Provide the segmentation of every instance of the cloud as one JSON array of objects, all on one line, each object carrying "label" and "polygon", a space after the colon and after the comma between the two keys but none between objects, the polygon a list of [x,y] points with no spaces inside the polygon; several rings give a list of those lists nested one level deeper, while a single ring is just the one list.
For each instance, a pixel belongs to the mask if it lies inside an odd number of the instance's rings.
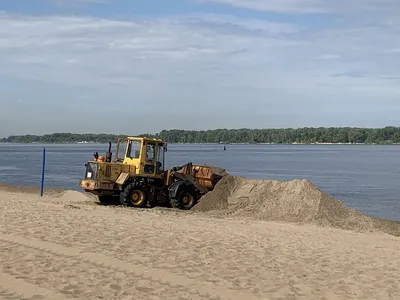
[{"label": "cloud", "polygon": [[198,2],[211,2],[224,4],[229,5],[236,7],[262,11],[269,11],[283,13],[316,13],[323,12],[324,8],[318,0],[271,0],[267,1],[261,0],[198,0]]},{"label": "cloud", "polygon": [[[221,17],[211,16],[186,18],[162,19],[146,21],[119,21],[85,17],[52,17],[42,18],[19,16],[5,16],[0,19],[0,33],[3,38],[0,41],[1,61],[4,73],[18,77],[76,85],[82,85],[117,82],[123,84],[139,83],[156,79],[164,81],[173,81],[188,80],[187,75],[193,73],[193,82],[208,78],[210,69],[217,69],[223,73],[240,66],[243,59],[250,63],[259,63],[255,56],[264,56],[265,52],[294,45],[299,42],[279,36],[296,32],[296,25],[251,20],[245,21],[230,17]],[[23,71],[24,68],[29,68],[30,72]],[[152,67],[157,65],[157,71]],[[257,42],[259,47],[254,47]]]},{"label": "cloud", "polygon": [[393,12],[393,9],[399,9],[400,5],[397,0],[354,0],[350,1],[344,0],[195,0],[198,2],[207,2],[224,4],[229,5],[234,7],[245,8],[253,10],[281,13],[301,14],[332,13],[359,13],[372,12],[375,14],[379,12]]},{"label": "cloud", "polygon": [[111,2],[113,0],[47,0],[51,3],[56,5],[60,5],[64,6],[69,5],[76,5],[95,4],[103,4]]},{"label": "cloud", "polygon": [[384,50],[385,53],[394,54],[400,54],[400,48],[391,48],[393,49],[388,49]]},{"label": "cloud", "polygon": [[[135,132],[156,131],[165,128],[256,127],[303,126],[363,124],[363,120],[355,119],[353,113],[362,111],[366,121],[378,115],[385,103],[392,103],[393,99],[399,99],[399,69],[400,57],[397,51],[400,47],[398,38],[400,23],[393,17],[367,24],[345,24],[332,28],[308,28],[292,23],[283,23],[254,19],[245,19],[227,15],[203,14],[127,20],[123,21],[102,18],[69,16],[45,16],[37,17],[2,13],[0,17],[0,75],[3,83],[0,104],[6,103],[6,99],[22,99],[23,105],[9,107],[9,114],[24,114],[25,123],[13,123],[15,118],[2,119],[24,131],[44,131],[51,122],[52,130],[125,132],[126,127]],[[46,115],[37,122],[30,117],[39,106],[46,107]],[[96,120],[108,120],[111,113],[119,119],[104,123]],[[382,111],[381,124],[386,121]]]},{"label": "cloud", "polygon": [[340,57],[341,56],[336,54],[332,54],[326,53],[328,54],[321,54],[314,57],[313,59],[320,60],[330,60],[339,59]]},{"label": "cloud", "polygon": [[272,35],[276,38],[280,35],[284,35],[298,33],[304,28],[292,23],[274,22],[257,19],[244,19],[230,15],[212,14],[191,14],[193,15],[178,18],[179,24],[194,25],[200,26],[204,28],[212,29],[214,33],[235,33],[237,34],[242,33],[248,35],[254,34],[260,37],[260,35]]}]

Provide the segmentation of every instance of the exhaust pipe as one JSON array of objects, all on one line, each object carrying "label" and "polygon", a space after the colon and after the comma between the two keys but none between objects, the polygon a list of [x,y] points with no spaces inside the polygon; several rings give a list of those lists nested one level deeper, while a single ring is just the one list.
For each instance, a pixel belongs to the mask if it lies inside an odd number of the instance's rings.
[{"label": "exhaust pipe", "polygon": [[106,152],[106,156],[105,161],[107,162],[111,162],[112,159],[111,146],[112,145],[110,141],[109,143],[109,148],[107,154]]}]

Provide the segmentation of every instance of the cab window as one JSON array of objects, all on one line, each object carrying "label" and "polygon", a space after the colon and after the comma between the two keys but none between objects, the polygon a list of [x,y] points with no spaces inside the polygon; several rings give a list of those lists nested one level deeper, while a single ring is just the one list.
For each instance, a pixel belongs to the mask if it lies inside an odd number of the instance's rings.
[{"label": "cab window", "polygon": [[146,160],[152,162],[156,161],[155,160],[155,145],[153,144],[147,144],[146,151]]},{"label": "cab window", "polygon": [[140,142],[136,141],[128,141],[127,144],[126,153],[126,157],[133,158],[131,159],[135,159],[139,158],[140,148]]},{"label": "cab window", "polygon": [[162,172],[164,167],[163,164],[164,163],[165,149],[163,145],[159,145],[158,148],[158,157],[156,165],[157,172]]}]

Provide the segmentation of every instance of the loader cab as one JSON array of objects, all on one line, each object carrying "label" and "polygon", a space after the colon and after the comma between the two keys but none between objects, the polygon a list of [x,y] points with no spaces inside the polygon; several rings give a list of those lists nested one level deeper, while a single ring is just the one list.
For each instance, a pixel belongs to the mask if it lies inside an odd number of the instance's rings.
[{"label": "loader cab", "polygon": [[165,155],[166,149],[164,144],[159,142],[149,140],[151,141],[145,141],[144,146],[144,174],[153,174],[157,176],[159,174],[163,174],[164,170],[165,160]]},{"label": "loader cab", "polygon": [[[167,150],[167,143],[161,140],[156,139],[127,137],[129,138],[119,139],[117,145],[116,161],[136,167],[135,168],[135,174],[150,177],[163,178],[165,165],[165,153]],[[120,157],[119,152],[123,153],[123,157]]]}]

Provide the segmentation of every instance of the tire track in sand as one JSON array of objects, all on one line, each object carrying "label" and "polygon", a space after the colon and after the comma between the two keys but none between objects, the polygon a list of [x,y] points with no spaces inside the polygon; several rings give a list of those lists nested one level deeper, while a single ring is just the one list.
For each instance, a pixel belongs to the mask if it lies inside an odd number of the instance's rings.
[{"label": "tire track in sand", "polygon": [[69,299],[64,296],[48,289],[44,289],[34,284],[29,283],[22,279],[16,278],[13,276],[6,274],[0,272],[0,298],[5,300],[10,299],[23,299],[23,298],[35,300],[64,300]]},{"label": "tire track in sand", "polygon": [[[250,293],[245,293],[222,286],[218,286],[207,282],[201,282],[188,278],[184,276],[172,273],[166,270],[150,267],[140,264],[134,264],[116,259],[99,253],[93,253],[83,252],[79,249],[65,246],[59,244],[8,234],[4,234],[0,233],[0,240],[6,241],[42,251],[45,251],[57,255],[72,257],[81,261],[85,261],[89,263],[116,270],[128,273],[140,274],[143,279],[151,282],[155,281],[163,285],[171,287],[178,290],[182,288],[190,290],[192,295],[194,294],[206,296],[210,299],[213,297],[221,296],[217,299],[222,299],[226,298],[231,300],[238,299],[261,299]],[[142,257],[138,255],[134,260],[140,261]],[[54,300],[59,298],[50,298]]]}]

